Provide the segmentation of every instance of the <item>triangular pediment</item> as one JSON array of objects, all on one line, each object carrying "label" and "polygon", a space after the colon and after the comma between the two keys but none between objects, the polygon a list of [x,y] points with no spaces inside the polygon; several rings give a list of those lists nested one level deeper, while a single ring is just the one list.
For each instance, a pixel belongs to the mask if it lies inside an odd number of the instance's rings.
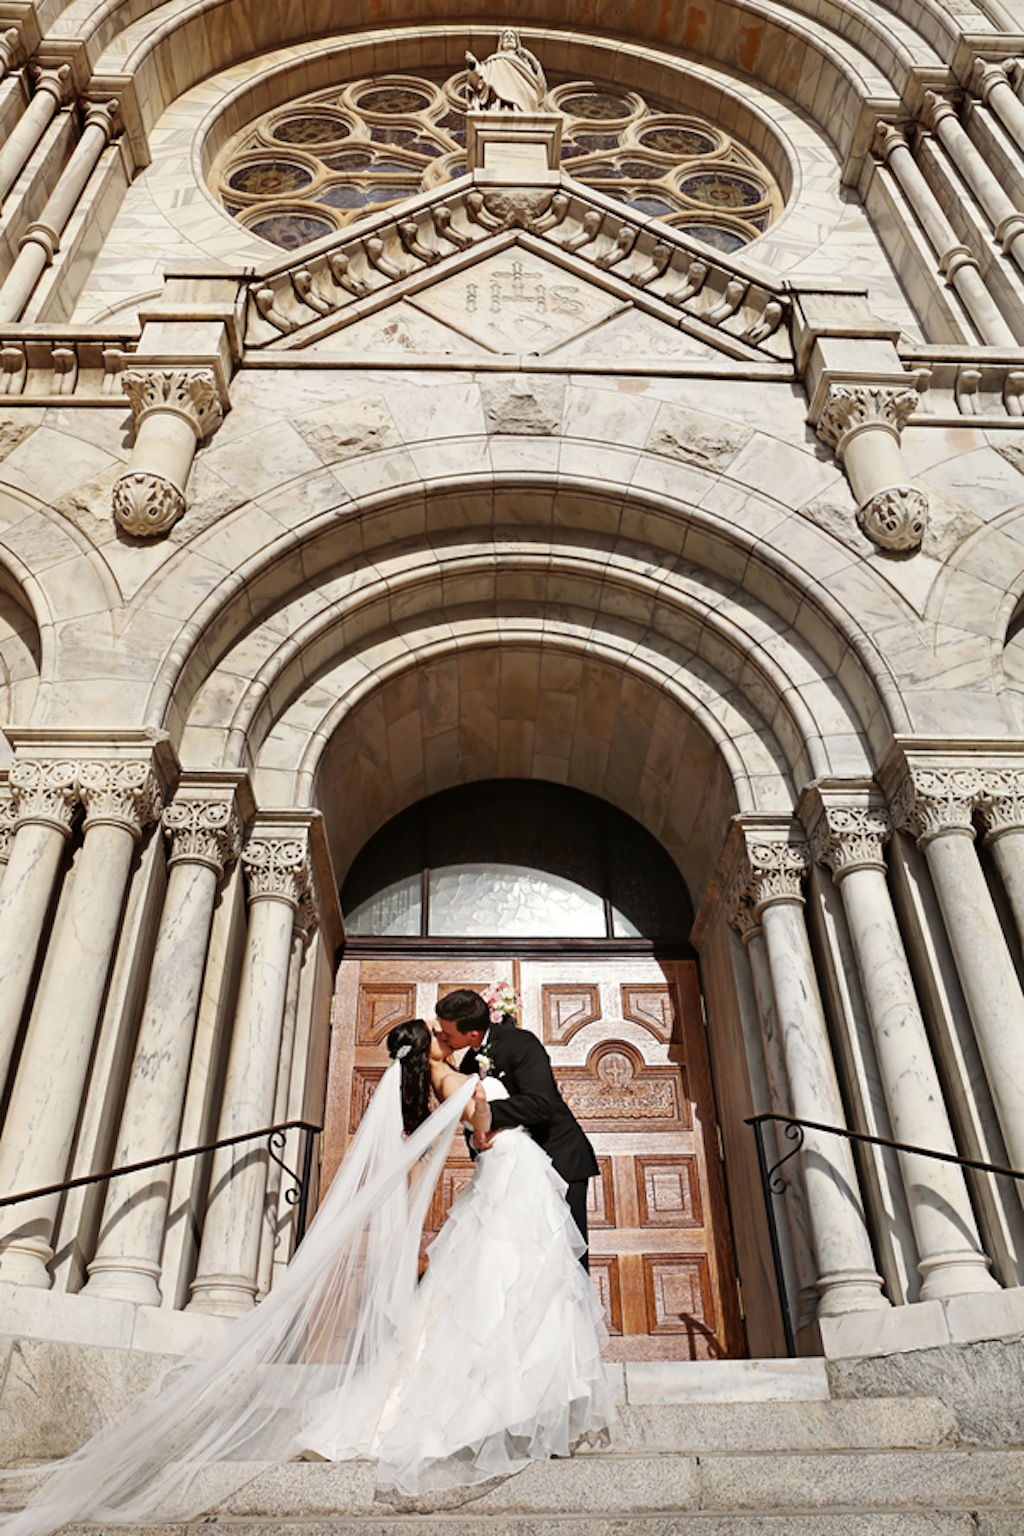
[{"label": "triangular pediment", "polygon": [[269,268],[250,283],[245,341],[251,350],[310,352],[317,355],[441,358],[517,355],[608,363],[735,361],[776,366],[791,359],[787,297],[750,259],[722,255],[651,219],[633,219],[622,205],[563,176],[556,188],[484,189],[468,177],[453,186],[422,195]]}]

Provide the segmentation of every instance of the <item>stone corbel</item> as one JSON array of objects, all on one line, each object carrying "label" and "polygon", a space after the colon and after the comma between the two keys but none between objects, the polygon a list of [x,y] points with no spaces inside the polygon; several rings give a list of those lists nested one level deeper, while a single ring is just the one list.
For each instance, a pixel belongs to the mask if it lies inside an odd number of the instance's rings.
[{"label": "stone corbel", "polygon": [[223,419],[223,405],[213,370],[205,368],[134,367],[122,373],[122,385],[130,401],[136,429],[135,442],[126,472],[114,483],[113,514],[120,529],[135,537],[152,537],[166,533],[185,512],[187,484],[196,449]]},{"label": "stone corbel", "polygon": [[814,423],[819,438],[832,449],[844,469],[858,503],[857,522],[862,531],[880,549],[899,553],[919,549],[927,525],[928,503],[925,493],[910,483],[910,475],[902,453],[901,432],[918,402],[917,391],[905,385],[881,384],[860,381],[830,382]]}]

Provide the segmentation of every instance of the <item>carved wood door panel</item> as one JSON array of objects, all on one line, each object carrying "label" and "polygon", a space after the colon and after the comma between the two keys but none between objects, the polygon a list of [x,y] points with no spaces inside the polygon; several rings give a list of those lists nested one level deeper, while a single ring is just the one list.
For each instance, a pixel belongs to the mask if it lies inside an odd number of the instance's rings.
[{"label": "carved wood door panel", "polygon": [[[407,1017],[432,1015],[438,998],[459,985],[481,988],[508,978],[521,988],[524,1026],[544,1040],[563,1094],[594,1144],[601,1170],[590,1191],[591,1272],[600,1293],[610,1334],[609,1359],[688,1360],[742,1355],[745,1351],[695,963],[625,956],[518,959],[425,955],[399,959],[353,959],[342,962],[336,991],[324,1148],[323,1187],[328,1183],[387,1061],[382,1041],[391,1027]],[[472,1170],[460,1136],[453,1144],[431,1212],[428,1242]]]}]

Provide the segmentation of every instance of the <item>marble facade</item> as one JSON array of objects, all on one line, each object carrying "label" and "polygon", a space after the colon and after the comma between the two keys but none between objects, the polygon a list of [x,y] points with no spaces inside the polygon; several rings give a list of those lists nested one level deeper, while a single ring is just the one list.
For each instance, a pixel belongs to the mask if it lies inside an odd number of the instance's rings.
[{"label": "marble facade", "polygon": [[[726,253],[574,179],[557,163],[558,114],[486,114],[474,125],[469,172],[293,251],[273,247],[228,215],[206,174],[221,145],[271,107],[354,77],[449,72],[495,43],[466,0],[451,0],[443,23],[412,0],[379,25],[374,4],[267,6],[258,0],[0,0],[0,858],[0,1066],[6,1075],[0,1197],[272,1123],[321,1115],[334,964],[344,935],[337,886],[372,832],[426,794],[476,779],[529,776],[579,787],[628,811],[665,845],[691,890],[751,1355],[776,1357],[783,1346],[746,1117],[767,1110],[1024,1170],[1024,84],[1022,0],[767,9],[753,1],[671,7],[652,41],[643,6],[537,0],[521,16],[523,41],[552,79],[595,79],[721,123],[757,152],[785,194],[783,212],[751,245]],[[810,1131],[780,1233],[791,1320],[802,1353],[847,1359],[1024,1335],[1024,1185],[880,1145],[863,1151]],[[264,1166],[228,1150],[215,1161],[0,1210],[0,1335],[53,1345],[173,1353],[255,1303],[290,1252],[289,1208]]]}]

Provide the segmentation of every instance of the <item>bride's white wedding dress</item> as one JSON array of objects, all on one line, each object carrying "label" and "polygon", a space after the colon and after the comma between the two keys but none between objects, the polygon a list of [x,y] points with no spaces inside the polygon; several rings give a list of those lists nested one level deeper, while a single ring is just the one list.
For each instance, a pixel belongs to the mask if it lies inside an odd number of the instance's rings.
[{"label": "bride's white wedding dress", "polygon": [[[578,1262],[585,1246],[564,1200],[565,1186],[548,1158],[523,1129],[507,1129],[496,1136],[490,1150],[476,1159],[473,1178],[452,1206],[447,1221],[429,1251],[429,1266],[416,1294],[382,1403],[378,1377],[379,1419],[367,1436],[364,1399],[361,1427],[350,1419],[347,1401],[332,1401],[329,1393],[312,1405],[309,1450],[334,1461],[365,1453],[378,1458],[378,1485],[411,1495],[516,1472],[531,1460],[568,1455],[575,1442],[602,1432],[615,1416],[599,1350],[607,1335],[591,1281]],[[490,1100],[508,1096],[502,1084],[488,1077],[484,1087]]]},{"label": "bride's white wedding dress", "polygon": [[[388,1068],[307,1236],[274,1291],[216,1343],[182,1361],[74,1454],[55,1466],[22,1511],[0,1520],[0,1536],[47,1536],[70,1521],[136,1524],[190,1520],[223,1502],[270,1465],[281,1464],[312,1448],[336,1457],[376,1456],[379,1484],[410,1494],[469,1483],[519,1469],[529,1460],[567,1453],[576,1439],[600,1431],[615,1417],[598,1352],[603,1330],[590,1281],[576,1260],[581,1245],[550,1161],[523,1131],[502,1131],[482,1157],[431,1251],[427,1277],[417,1285],[417,1257],[423,1222],[455,1128],[475,1086],[471,1077],[407,1139],[402,1136],[399,1066]],[[0,1475],[4,1498],[17,1501],[23,1473]]]}]

